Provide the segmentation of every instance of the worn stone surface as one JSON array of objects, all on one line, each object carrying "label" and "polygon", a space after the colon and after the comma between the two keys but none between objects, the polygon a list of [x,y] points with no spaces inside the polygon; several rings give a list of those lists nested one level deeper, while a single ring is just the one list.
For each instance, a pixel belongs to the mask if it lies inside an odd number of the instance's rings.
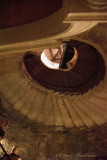
[{"label": "worn stone surface", "polygon": [[11,149],[14,145],[18,145],[20,148],[20,154],[23,158],[23,160],[76,160],[94,160],[95,155],[106,156],[107,156],[106,149],[107,151],[107,128],[106,124],[102,126],[99,127],[97,126],[91,129],[82,128],[81,130],[75,128],[71,130],[56,131],[55,128],[49,127],[44,127],[39,125],[34,122],[31,122],[23,116],[18,112],[12,109],[10,105],[2,98],[0,108],[0,120],[3,119],[7,119],[9,122],[8,126],[5,131],[6,131],[6,133],[5,137],[2,141],[2,143],[7,152],[10,153]]}]

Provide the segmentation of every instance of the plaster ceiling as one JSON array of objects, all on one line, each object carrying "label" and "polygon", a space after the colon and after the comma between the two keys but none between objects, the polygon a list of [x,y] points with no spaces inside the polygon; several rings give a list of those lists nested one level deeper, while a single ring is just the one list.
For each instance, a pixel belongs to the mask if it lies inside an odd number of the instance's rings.
[{"label": "plaster ceiling", "polygon": [[59,9],[62,5],[62,0],[53,0],[55,1],[47,0],[14,0],[1,0],[0,3],[0,27],[1,29],[6,28],[12,27],[20,25],[22,25],[33,22],[34,21],[39,20],[46,17],[50,15]]}]

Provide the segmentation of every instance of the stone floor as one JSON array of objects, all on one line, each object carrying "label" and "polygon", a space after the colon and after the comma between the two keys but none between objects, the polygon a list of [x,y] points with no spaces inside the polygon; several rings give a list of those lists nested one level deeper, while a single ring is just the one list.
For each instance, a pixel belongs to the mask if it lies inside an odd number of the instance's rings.
[{"label": "stone floor", "polygon": [[7,152],[10,153],[11,149],[14,145],[18,145],[20,148],[20,154],[23,158],[23,160],[94,160],[96,155],[101,156],[107,156],[107,124],[104,125],[99,127],[97,126],[93,128],[89,129],[83,128],[80,130],[75,128],[71,130],[66,130],[56,129],[52,127],[44,127],[41,125],[37,124],[34,122],[30,122],[27,118],[23,116],[18,112],[12,109],[10,105],[3,98],[1,99],[0,112],[0,120],[3,119],[7,119],[9,122],[8,126],[6,129],[6,133],[5,137],[2,141],[2,143]]}]

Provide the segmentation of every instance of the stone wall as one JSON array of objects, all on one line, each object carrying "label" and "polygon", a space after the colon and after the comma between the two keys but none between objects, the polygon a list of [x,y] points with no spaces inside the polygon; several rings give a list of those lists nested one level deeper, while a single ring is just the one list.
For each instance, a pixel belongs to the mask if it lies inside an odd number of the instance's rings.
[{"label": "stone wall", "polygon": [[6,131],[6,134],[4,140],[2,140],[2,143],[8,153],[10,153],[11,149],[14,145],[18,145],[20,148],[20,154],[23,158],[23,160],[87,160],[94,160],[95,155],[106,156],[107,156],[106,149],[107,151],[107,145],[106,141],[107,137],[107,128],[106,124],[102,126],[98,127],[98,126],[95,127],[90,129],[82,128],[81,130],[74,128],[72,130],[68,130],[66,129],[62,131],[60,130],[55,132],[55,128],[49,127],[44,127],[39,125],[34,122],[31,123],[27,118],[23,116],[18,112],[12,109],[8,103],[2,96],[1,100],[0,109],[0,120],[3,119],[7,119],[9,122],[8,126],[5,131]]}]

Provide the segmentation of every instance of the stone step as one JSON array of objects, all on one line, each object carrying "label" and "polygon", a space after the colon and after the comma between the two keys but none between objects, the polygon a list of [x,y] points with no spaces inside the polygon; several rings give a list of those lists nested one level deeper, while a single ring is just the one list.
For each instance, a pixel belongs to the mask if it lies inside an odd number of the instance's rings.
[{"label": "stone step", "polygon": [[102,81],[101,81],[98,86],[94,86],[92,90],[91,89],[91,94],[95,94],[98,93],[99,89],[101,92],[102,88]]},{"label": "stone step", "polygon": [[72,99],[71,101],[68,99],[64,97],[63,99],[68,110],[73,121],[73,122],[77,128],[79,128],[85,126],[85,124],[82,120],[80,116],[79,116],[77,112],[74,108],[72,104]]},{"label": "stone step", "polygon": [[23,82],[23,79],[22,79],[18,77],[14,79],[7,82],[6,81],[4,85],[3,83],[2,93],[3,91],[4,94],[10,90],[12,90],[15,86],[15,89],[17,85],[21,83],[22,80]]},{"label": "stone step", "polygon": [[75,109],[76,110],[78,114],[84,122],[87,127],[89,128],[95,125],[94,121],[83,111],[81,106],[78,100],[79,99],[72,101],[72,104]]},{"label": "stone step", "polygon": [[[69,98],[71,100],[75,99],[77,96],[77,95],[69,95],[65,96],[65,95],[62,97]],[[78,96],[79,96],[80,95],[78,95]]]},{"label": "stone step", "polygon": [[94,94],[95,97],[98,97],[106,99],[107,97],[107,91],[105,91],[101,89],[97,90],[96,91]]},{"label": "stone step", "polygon": [[32,88],[30,84],[29,86],[25,88],[23,95],[22,95],[18,101],[18,98],[13,106],[14,108],[15,109],[20,111],[21,109],[22,107],[23,109],[23,105],[24,107],[29,100],[30,96],[32,92]]},{"label": "stone step", "polygon": [[104,81],[101,81],[98,86],[95,86],[95,90],[93,90],[93,94],[97,96],[104,97],[102,96],[107,97],[107,93],[106,86],[104,83]]},{"label": "stone step", "polygon": [[11,100],[12,104],[14,104],[14,103],[17,99],[17,95],[19,91],[20,93],[20,87],[21,89],[26,82],[26,81],[27,80],[23,79],[12,88],[6,92],[5,93],[4,95],[9,99]]},{"label": "stone step", "polygon": [[101,124],[105,123],[104,119],[102,119],[102,116],[97,114],[95,114],[97,113],[87,107],[85,104],[81,103],[79,103],[79,106],[88,116],[89,117],[98,125],[103,125]]},{"label": "stone step", "polygon": [[11,90],[12,88],[16,87],[18,83],[22,82],[21,81],[19,77],[17,80],[17,83],[16,82],[16,81],[12,80],[14,81],[7,82],[6,80],[6,82],[2,84],[2,93],[4,94]]},{"label": "stone step", "polygon": [[107,103],[104,102],[103,104],[103,100],[101,103],[101,101],[97,101],[93,99],[88,99],[88,100],[102,109],[104,109],[106,112],[107,108]]},{"label": "stone step", "polygon": [[[42,92],[40,104],[39,102],[39,108],[38,106],[36,111],[37,111],[36,117],[36,121],[39,123],[44,124],[44,109],[45,101],[47,96],[46,92],[42,91],[40,92]],[[37,106],[37,105],[36,104],[36,106]]]},{"label": "stone step", "polygon": [[64,102],[63,98],[59,97],[56,97],[58,98],[58,103],[63,119],[65,128],[70,128],[74,127],[74,124],[70,114],[69,113],[69,112]]},{"label": "stone step", "polygon": [[16,101],[13,103],[11,104],[15,105],[16,102],[20,100],[20,99],[24,94],[26,90],[30,87],[30,85],[27,80],[20,88],[19,86],[18,94],[14,96],[16,96]]},{"label": "stone step", "polygon": [[107,104],[107,99],[103,97],[103,98],[99,96],[94,96],[96,95],[92,96],[88,99],[93,102],[94,102],[94,103],[99,105],[103,105]]},{"label": "stone step", "polygon": [[64,122],[60,109],[58,104],[58,100],[57,96],[53,95],[52,98],[53,105],[54,109],[54,114],[55,126],[64,126]]},{"label": "stone step", "polygon": [[14,85],[14,83],[15,85],[17,81],[20,81],[21,72],[18,72],[18,73],[12,76],[7,76],[9,77],[5,76],[1,78],[0,79],[0,83],[1,81],[0,86],[1,91],[5,91],[6,90],[7,92],[8,88],[12,88],[10,86]]},{"label": "stone step", "polygon": [[[35,108],[37,108],[35,103],[38,93],[39,95],[39,90],[38,90],[33,87],[31,87],[29,93],[28,91],[28,96],[27,100],[25,96],[26,101],[24,101],[24,105],[25,106],[21,107],[20,111],[22,114],[28,116],[26,117],[30,117],[31,120],[31,114],[32,114],[36,113],[34,112]],[[35,117],[34,118],[35,120]]]},{"label": "stone step", "polygon": [[[81,97],[85,97],[83,98],[89,97],[92,93],[92,89],[89,89],[88,91],[83,94],[79,95]],[[94,89],[94,88],[93,87],[93,89]]]},{"label": "stone step", "polygon": [[27,117],[31,120],[36,120],[36,118],[38,113],[38,109],[41,102],[42,96],[43,95],[41,91],[39,90],[38,90],[35,95],[35,98],[33,102],[32,106],[29,111],[27,115]]},{"label": "stone step", "polygon": [[104,109],[100,107],[96,104],[96,105],[88,100],[88,97],[86,101],[86,99],[80,99],[80,102],[85,104],[86,106],[97,114],[101,115],[102,116],[102,120],[103,118],[106,122],[107,118],[107,112],[106,114],[107,110]]},{"label": "stone step", "polygon": [[54,126],[55,125],[54,116],[54,107],[52,101],[52,94],[50,93],[48,93],[46,97],[45,103],[44,106],[44,125],[49,126]]}]

